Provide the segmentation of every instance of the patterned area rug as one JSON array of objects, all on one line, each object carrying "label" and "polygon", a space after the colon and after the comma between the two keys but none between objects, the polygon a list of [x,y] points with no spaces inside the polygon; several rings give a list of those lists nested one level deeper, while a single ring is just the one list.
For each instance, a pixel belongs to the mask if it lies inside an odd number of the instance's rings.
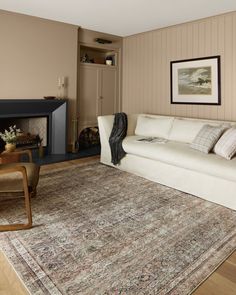
[{"label": "patterned area rug", "polygon": [[[48,172],[41,175],[37,197],[32,200],[34,223],[35,227],[30,230],[0,234],[0,245],[33,295],[44,294],[90,295],[127,294],[163,294],[189,294],[232,252],[236,245],[236,212],[220,206],[119,170],[96,163],[85,165],[76,165],[72,167]],[[20,220],[22,216],[20,209],[22,205],[20,200],[14,200],[14,209],[11,201],[1,202],[0,221],[9,220],[9,216],[13,215]]]}]

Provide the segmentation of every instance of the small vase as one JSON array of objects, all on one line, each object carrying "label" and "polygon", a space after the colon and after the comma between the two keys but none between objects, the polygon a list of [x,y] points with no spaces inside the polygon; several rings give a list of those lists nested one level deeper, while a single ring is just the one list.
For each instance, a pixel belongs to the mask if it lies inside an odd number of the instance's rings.
[{"label": "small vase", "polygon": [[16,144],[14,143],[6,143],[5,148],[6,152],[13,152],[16,148]]}]

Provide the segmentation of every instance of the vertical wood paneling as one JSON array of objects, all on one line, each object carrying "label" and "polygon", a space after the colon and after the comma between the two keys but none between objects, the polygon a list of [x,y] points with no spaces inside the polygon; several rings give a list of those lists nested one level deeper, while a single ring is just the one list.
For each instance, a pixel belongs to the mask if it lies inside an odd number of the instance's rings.
[{"label": "vertical wood paneling", "polygon": [[156,102],[155,106],[157,107],[151,111],[154,112],[160,112],[161,106],[161,99],[159,99],[161,96],[161,90],[162,72],[161,67],[162,63],[161,54],[161,33],[160,31],[156,31],[154,34],[156,35],[155,44],[156,42],[157,49],[157,53],[155,54],[157,59],[156,72],[156,80],[153,76],[154,80],[155,88],[154,88],[156,91],[156,96],[154,93],[154,99]]},{"label": "vertical wood paneling", "polygon": [[218,19],[219,24],[218,29],[218,51],[221,56],[221,94],[222,102],[221,107],[217,109],[218,111],[217,118],[223,120],[225,117],[225,98],[226,100],[225,95],[225,27],[224,29],[225,22],[224,24],[225,19],[224,16],[219,16],[219,21]]},{"label": "vertical wood paneling", "polygon": [[236,117],[236,86],[235,88],[236,80],[236,53],[235,55],[236,49],[236,37],[235,39],[236,33],[236,14],[233,14],[232,17],[233,17],[232,32],[233,39],[232,46],[232,50],[233,54],[232,59],[232,79],[233,83],[232,88],[232,119],[234,120]]},{"label": "vertical wood paneling", "polygon": [[[162,34],[163,33],[159,32],[158,37],[158,71],[158,77],[157,81],[158,89],[157,95],[155,99],[159,100],[158,101],[158,110],[161,114],[161,108],[162,98],[161,100],[162,94],[162,83],[163,79],[162,66]],[[155,112],[155,110],[152,111]]]},{"label": "vertical wood paneling", "polygon": [[[166,67],[166,54],[167,46],[166,42],[167,34],[166,30],[163,30],[161,36],[161,46],[162,44],[161,51],[162,55],[161,64],[162,73],[161,78],[161,97],[166,97],[165,94],[166,87],[167,71],[168,70]],[[165,113],[165,105],[166,101],[167,100],[163,99],[161,101],[161,107],[160,111],[162,115],[163,114]]]},{"label": "vertical wood paneling", "polygon": [[[211,18],[211,30],[209,34],[210,34],[211,38],[208,39],[211,40],[210,46],[211,44],[211,50],[210,48],[209,55],[213,54],[212,55],[214,56],[218,54],[218,45],[217,47],[218,41],[218,37],[217,39],[218,33],[218,19],[216,17],[212,17],[214,18]],[[210,113],[209,118],[217,118],[217,113],[218,107],[216,106],[211,106],[211,115]]]},{"label": "vertical wood paneling", "polygon": [[[123,55],[123,110],[128,113],[140,113],[144,112],[171,115],[201,118],[228,120],[236,120],[236,12],[226,14],[212,17],[201,20],[144,33],[124,38]],[[208,56],[214,55],[221,55],[221,86],[222,106],[183,105],[170,105],[170,61]]]},{"label": "vertical wood paneling", "polygon": [[[232,15],[226,15],[225,18],[225,33],[224,31],[225,39],[225,83],[227,83],[227,87],[225,87],[225,91],[224,93],[225,97],[232,97],[232,89],[233,83],[232,76],[233,72],[232,65],[232,58],[233,54],[232,49],[233,42],[232,27]],[[224,114],[225,118],[227,115],[231,120],[232,118],[232,99],[225,101],[225,110]]]}]

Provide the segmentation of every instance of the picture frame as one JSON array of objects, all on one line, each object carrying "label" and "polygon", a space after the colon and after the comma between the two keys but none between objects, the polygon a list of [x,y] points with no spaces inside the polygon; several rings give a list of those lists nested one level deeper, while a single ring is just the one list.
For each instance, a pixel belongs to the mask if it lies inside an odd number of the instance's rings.
[{"label": "picture frame", "polygon": [[221,105],[221,88],[220,65],[220,56],[211,56],[209,57],[204,57],[192,59],[180,60],[170,62],[170,70],[171,104],[189,104],[212,105]]}]

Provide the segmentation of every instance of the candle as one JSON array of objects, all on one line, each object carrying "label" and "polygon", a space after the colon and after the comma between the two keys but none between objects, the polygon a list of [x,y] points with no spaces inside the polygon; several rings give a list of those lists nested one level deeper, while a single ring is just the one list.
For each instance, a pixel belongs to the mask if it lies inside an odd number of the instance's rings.
[{"label": "candle", "polygon": [[58,81],[58,87],[60,88],[62,83],[61,82],[61,78],[59,76]]},{"label": "candle", "polygon": [[61,86],[64,87],[65,85],[65,77],[61,77]]}]

